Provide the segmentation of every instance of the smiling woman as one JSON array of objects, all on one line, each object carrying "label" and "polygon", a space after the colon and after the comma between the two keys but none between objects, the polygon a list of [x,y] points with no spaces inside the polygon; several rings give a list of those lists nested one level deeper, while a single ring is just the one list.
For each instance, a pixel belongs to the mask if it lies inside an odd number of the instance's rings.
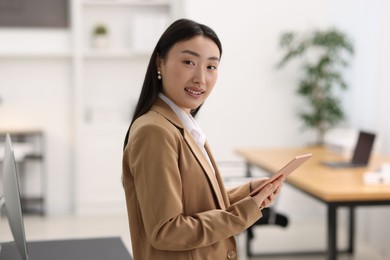
[{"label": "smiling woman", "polygon": [[163,33],[154,50],[151,57],[138,103],[124,143],[123,166],[123,181],[126,199],[134,259],[174,259],[178,260],[197,259],[237,259],[235,236],[256,222],[262,215],[260,208],[268,207],[274,200],[283,180],[279,178],[252,195],[249,194],[266,180],[259,179],[229,190],[225,188],[204,133],[195,121],[194,117],[213,89],[218,77],[218,69],[222,52],[221,44],[215,32],[207,26],[186,19],[182,19],[175,22]]}]

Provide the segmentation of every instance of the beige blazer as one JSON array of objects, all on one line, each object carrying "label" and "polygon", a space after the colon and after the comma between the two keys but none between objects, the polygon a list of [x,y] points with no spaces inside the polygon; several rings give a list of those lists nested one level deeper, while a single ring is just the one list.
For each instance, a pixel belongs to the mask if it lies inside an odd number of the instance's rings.
[{"label": "beige blazer", "polygon": [[131,128],[128,143],[124,151],[123,162],[123,176],[134,260],[188,260],[193,259],[200,260],[237,259],[236,244],[233,237],[246,229],[262,216],[255,202],[248,196],[250,188],[249,183],[237,188],[227,191],[224,186],[216,164],[207,143],[205,147],[215,171],[213,171],[207,159],[191,135],[184,128],[182,123],[171,108],[159,98],[150,111],[136,120]]}]

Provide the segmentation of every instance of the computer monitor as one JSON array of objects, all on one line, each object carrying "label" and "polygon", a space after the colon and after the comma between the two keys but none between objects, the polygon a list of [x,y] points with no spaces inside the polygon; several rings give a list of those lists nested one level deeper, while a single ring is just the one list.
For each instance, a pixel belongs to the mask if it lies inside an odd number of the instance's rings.
[{"label": "computer monitor", "polygon": [[372,150],[375,138],[375,134],[373,133],[366,132],[362,131],[360,131],[357,143],[354,152],[352,159],[352,163],[357,164],[363,165],[367,165],[369,162],[370,157]]},{"label": "computer monitor", "polygon": [[[14,153],[10,136],[7,133],[5,141],[4,157],[3,162],[3,193],[2,203],[5,207],[8,220],[15,243],[18,250],[23,260],[28,260],[28,250],[26,241],[24,225],[22,212],[21,207],[20,192]],[[0,255],[1,253],[1,247],[0,249]]]}]

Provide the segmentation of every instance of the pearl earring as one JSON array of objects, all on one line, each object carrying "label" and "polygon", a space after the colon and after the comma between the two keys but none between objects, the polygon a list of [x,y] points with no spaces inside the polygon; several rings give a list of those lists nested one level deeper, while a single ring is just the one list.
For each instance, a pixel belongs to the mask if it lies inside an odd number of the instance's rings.
[{"label": "pearl earring", "polygon": [[162,79],[161,74],[161,72],[159,71],[157,71],[158,75],[157,76],[158,80],[161,80]]}]

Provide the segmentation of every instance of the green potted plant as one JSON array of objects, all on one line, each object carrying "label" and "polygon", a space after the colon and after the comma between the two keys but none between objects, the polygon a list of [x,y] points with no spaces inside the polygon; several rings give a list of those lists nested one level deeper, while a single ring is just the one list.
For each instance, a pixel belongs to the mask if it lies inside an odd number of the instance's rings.
[{"label": "green potted plant", "polygon": [[92,37],[93,35],[92,39],[93,47],[98,48],[106,48],[109,46],[108,31],[107,27],[105,25],[101,24],[98,24],[93,28]]},{"label": "green potted plant", "polygon": [[279,69],[292,60],[297,59],[300,66],[300,78],[297,86],[297,93],[306,99],[308,105],[298,112],[298,115],[302,120],[305,127],[315,129],[317,133],[317,144],[322,145],[324,140],[324,135],[327,130],[334,126],[342,120],[344,116],[340,100],[336,94],[336,86],[345,91],[348,87],[342,76],[342,68],[348,66],[347,58],[353,54],[354,50],[351,42],[344,33],[343,33],[334,28],[326,30],[319,30],[301,34],[293,32],[286,32],[282,34],[279,40],[280,46],[284,53],[278,65]]}]

